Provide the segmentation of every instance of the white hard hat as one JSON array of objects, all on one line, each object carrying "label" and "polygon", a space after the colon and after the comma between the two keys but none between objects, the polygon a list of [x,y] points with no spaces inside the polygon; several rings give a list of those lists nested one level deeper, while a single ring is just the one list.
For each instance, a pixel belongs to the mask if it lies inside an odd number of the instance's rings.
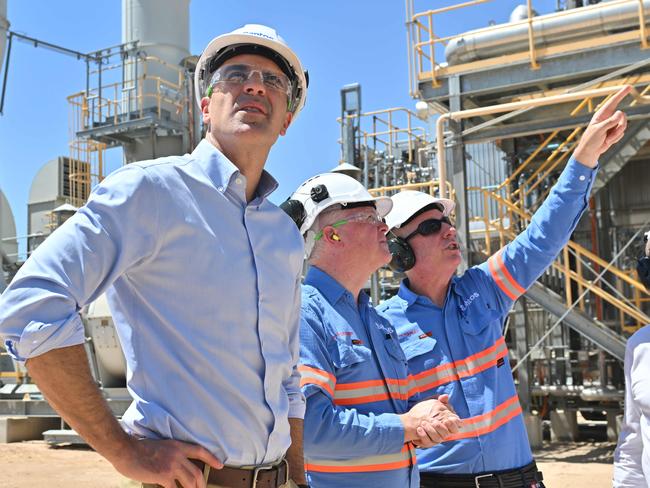
[{"label": "white hard hat", "polygon": [[294,103],[291,109],[295,117],[305,104],[308,82],[308,73],[303,69],[298,57],[288,46],[275,30],[267,26],[256,24],[248,24],[229,33],[221,35],[213,39],[204,50],[198,61],[194,77],[196,101],[199,107],[208,87],[206,86],[217,67],[228,59],[239,54],[257,54],[267,57],[276,63],[292,82]]},{"label": "white hard hat", "polygon": [[386,217],[386,223],[390,229],[398,228],[429,207],[434,204],[440,204],[443,208],[443,216],[449,216],[454,209],[455,204],[452,200],[434,197],[427,193],[411,190],[404,190],[390,197],[393,203],[392,209]]},{"label": "white hard hat", "polygon": [[393,206],[391,199],[387,197],[373,197],[363,185],[352,177],[339,173],[324,173],[306,180],[293,194],[290,199],[300,202],[304,210],[303,219],[300,223],[299,230],[304,235],[311,227],[319,214],[325,210],[337,204],[344,207],[350,204],[366,202],[373,202],[380,217],[385,217]]}]

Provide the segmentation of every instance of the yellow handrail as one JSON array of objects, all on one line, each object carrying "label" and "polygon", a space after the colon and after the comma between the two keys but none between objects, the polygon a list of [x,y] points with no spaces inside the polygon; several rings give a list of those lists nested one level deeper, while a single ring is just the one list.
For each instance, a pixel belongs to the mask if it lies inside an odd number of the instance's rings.
[{"label": "yellow handrail", "polygon": [[[634,1],[638,1],[638,26],[625,32],[590,39],[587,44],[583,40],[571,42],[563,42],[559,46],[545,47],[537,47],[534,26],[537,22],[547,22],[557,18],[570,16],[576,13],[573,9],[547,14],[541,20],[533,16],[533,0],[527,0],[527,19],[481,28],[480,32],[493,32],[519,25],[526,26],[528,38],[527,49],[522,49],[507,55],[496,55],[488,58],[452,66],[443,65],[436,60],[435,49],[437,45],[444,45],[452,39],[457,38],[459,34],[441,37],[434,32],[434,17],[456,10],[476,6],[493,0],[474,0],[413,14],[413,4],[412,0],[407,7],[407,15],[411,15],[406,24],[413,27],[407,32],[409,48],[409,64],[414,70],[415,81],[409,71],[409,85],[412,93],[417,92],[417,82],[428,79],[434,87],[440,86],[439,76],[479,69],[528,59],[531,69],[538,69],[540,59],[559,54],[571,52],[599,45],[605,45],[638,39],[643,50],[649,47],[643,0],[611,0],[607,5],[622,5]],[[602,5],[592,5],[580,8],[580,13],[590,10],[602,8]]]},{"label": "yellow handrail", "polygon": [[[574,298],[570,289],[572,280],[582,289],[586,289],[615,307],[622,316],[628,316],[636,322],[637,327],[650,323],[650,317],[640,310],[640,304],[647,300],[641,298],[644,288],[642,284],[633,278],[629,273],[611,265],[603,259],[574,241],[569,241],[561,254],[561,259],[554,262],[552,266],[565,277],[565,293],[566,305],[570,306],[573,302]],[[485,256],[492,255],[491,241],[493,232],[497,232],[500,246],[515,238],[517,234],[514,229],[514,220],[519,219],[523,225],[528,225],[532,217],[530,213],[490,190],[472,187],[471,191],[479,191],[483,194],[485,213],[482,219],[474,219],[484,221],[485,230],[475,230],[471,233],[475,235],[481,232],[485,232]],[[638,295],[634,300],[618,298],[602,288],[597,284],[583,276],[582,261],[592,262],[592,267],[608,268],[609,272],[622,283],[627,284]],[[490,220],[488,210],[490,201],[495,202],[499,208],[499,219]],[[569,268],[569,253],[576,255],[576,270]],[[580,307],[584,310],[584,303],[580,303]],[[649,302],[650,294],[646,294]],[[508,223],[507,227],[504,222]]]}]

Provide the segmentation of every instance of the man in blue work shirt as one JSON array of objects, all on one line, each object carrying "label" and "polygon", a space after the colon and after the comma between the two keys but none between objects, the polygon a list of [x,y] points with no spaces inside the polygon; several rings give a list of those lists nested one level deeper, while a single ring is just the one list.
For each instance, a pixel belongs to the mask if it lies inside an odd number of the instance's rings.
[{"label": "man in blue work shirt", "polygon": [[408,372],[406,359],[400,348],[394,328],[376,313],[363,289],[373,272],[390,260],[383,218],[392,205],[388,197],[373,198],[359,182],[345,175],[329,173],[317,176],[304,183],[283,206],[291,212],[306,240],[306,251],[311,266],[304,281],[302,296],[300,344],[301,382],[307,403],[304,434],[306,470],[311,487],[417,487],[419,482],[413,444],[431,445],[458,431],[459,423],[457,416],[447,408],[445,396],[416,404],[417,389]]},{"label": "man in blue work shirt", "polygon": [[543,485],[533,460],[502,334],[503,321],[512,305],[551,263],[570,237],[588,203],[589,193],[595,177],[598,157],[622,137],[626,126],[626,117],[615,108],[630,90],[627,86],[609,99],[594,116],[557,183],[524,232],[481,265],[471,268],[461,276],[454,276],[462,258],[450,216],[454,206],[451,200],[434,198],[421,192],[405,191],[392,196],[393,208],[386,219],[395,237],[390,244],[394,257],[393,265],[405,271],[407,278],[401,284],[398,294],[377,307],[396,328],[411,371],[423,396],[448,394],[453,408],[464,421],[460,432],[449,436],[444,443],[417,453],[423,488],[475,487],[528,488]]},{"label": "man in blue work shirt", "polygon": [[[303,255],[303,242],[290,219],[266,198],[278,185],[264,167],[270,149],[305,103],[307,76],[295,54],[271,27],[248,25],[212,40],[198,61],[195,78],[197,99],[208,133],[191,155],[130,164],[107,177],[94,191],[87,204],[49,237],[23,266],[0,300],[0,332],[11,355],[25,364],[49,402],[80,435],[126,477],[167,488],[220,486],[249,488],[253,486],[278,487],[305,483],[301,444],[304,409],[298,374],[299,281]],[[91,377],[83,347],[84,331],[78,311],[106,290],[127,363],[127,385],[134,401],[122,418],[127,434],[121,429]]]}]

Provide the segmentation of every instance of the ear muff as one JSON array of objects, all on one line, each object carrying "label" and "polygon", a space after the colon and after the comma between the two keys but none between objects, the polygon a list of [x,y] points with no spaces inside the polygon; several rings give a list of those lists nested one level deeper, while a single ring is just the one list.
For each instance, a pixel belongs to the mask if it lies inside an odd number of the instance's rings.
[{"label": "ear muff", "polygon": [[280,205],[280,208],[292,219],[299,229],[300,229],[306,217],[305,212],[304,206],[299,200],[288,199]]},{"label": "ear muff", "polygon": [[637,264],[637,272],[640,280],[644,285],[649,292],[650,290],[650,257],[644,256],[639,258]]},{"label": "ear muff", "polygon": [[416,258],[411,246],[403,239],[390,233],[387,241],[389,250],[392,256],[391,261],[389,265],[392,270],[398,272],[404,272],[410,270],[415,264]]}]

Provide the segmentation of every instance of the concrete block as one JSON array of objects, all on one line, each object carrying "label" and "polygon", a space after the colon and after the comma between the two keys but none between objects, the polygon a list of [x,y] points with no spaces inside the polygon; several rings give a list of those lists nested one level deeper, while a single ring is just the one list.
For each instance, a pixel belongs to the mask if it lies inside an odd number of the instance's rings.
[{"label": "concrete block", "polygon": [[38,440],[43,438],[43,432],[52,429],[60,428],[61,424],[61,419],[57,417],[42,417],[20,416],[0,416],[0,443],[5,443],[18,442],[28,440]]},{"label": "concrete block", "polygon": [[617,415],[617,412],[607,410],[607,435],[608,441],[613,442],[617,442],[620,432],[620,428],[622,420],[622,415]]},{"label": "concrete block", "polygon": [[543,437],[543,431],[541,418],[539,416],[526,413],[524,417],[525,424],[531,449],[539,449],[542,447]]},{"label": "concrete block", "polygon": [[550,412],[551,426],[551,441],[565,441],[574,442],[578,439],[578,435],[577,412],[574,410],[555,410]]}]

